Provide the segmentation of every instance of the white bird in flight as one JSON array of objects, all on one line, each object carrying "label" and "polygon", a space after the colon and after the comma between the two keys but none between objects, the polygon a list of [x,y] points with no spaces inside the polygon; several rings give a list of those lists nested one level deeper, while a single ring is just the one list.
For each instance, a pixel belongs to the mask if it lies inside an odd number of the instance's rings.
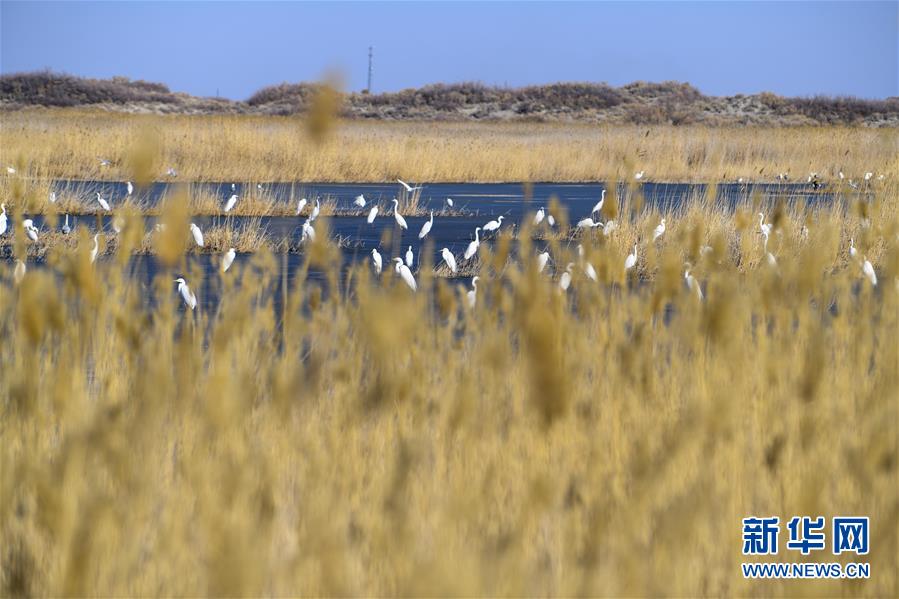
[{"label": "white bird in flight", "polygon": [[422,226],[419,235],[418,234],[419,239],[423,239],[427,236],[431,229],[433,225],[434,214],[432,209],[430,212],[430,220],[425,222]]},{"label": "white bird in flight", "polygon": [[230,212],[234,207],[239,199],[237,194],[232,194],[227,201],[224,208],[224,213]]},{"label": "white bird in flight", "polygon": [[626,258],[624,265],[625,271],[629,271],[631,269],[636,265],[638,259],[637,246],[637,242],[634,245],[633,253],[629,254]]},{"label": "white bird in flight", "polygon": [[376,272],[376,274],[380,275],[382,270],[382,256],[375,247],[371,250],[373,264]]},{"label": "white bird in flight", "polygon": [[654,242],[659,238],[665,233],[666,229],[665,219],[662,217],[660,224],[655,228],[653,236],[653,240]]},{"label": "white bird in flight", "polygon": [[407,183],[400,179],[397,179],[397,182],[401,184],[405,189],[406,191],[411,193],[412,192],[422,189],[422,186],[413,187],[411,186]]},{"label": "white bird in flight", "polygon": [[405,255],[405,264],[410,268],[413,266],[414,256],[411,245],[409,245],[407,251]]},{"label": "white bird in flight", "polygon": [[442,258],[453,274],[457,273],[457,264],[454,256],[448,248],[444,247],[441,251]]},{"label": "white bird in flight", "polygon": [[231,266],[236,258],[236,254],[235,250],[232,246],[223,256],[221,266],[221,270],[224,274]]},{"label": "white bird in flight", "polygon": [[307,204],[307,199],[305,198],[301,198],[298,203],[297,209],[296,211],[296,215],[299,216]]},{"label": "white bird in flight", "polygon": [[417,291],[417,284],[410,270],[403,262],[401,258],[398,257],[393,259],[396,262],[395,271],[400,275],[403,280],[412,291]]},{"label": "white bird in flight", "polygon": [[204,239],[203,234],[199,227],[194,223],[190,223],[190,231],[197,246],[204,247]]},{"label": "white bird in flight", "polygon": [[110,207],[109,203],[105,199],[100,196],[102,195],[98,192],[96,193],[97,197],[97,201],[98,203],[104,211],[110,211]]},{"label": "white bird in flight", "polygon": [[472,288],[471,290],[467,292],[467,300],[468,306],[471,310],[476,306],[477,298],[477,283],[479,280],[479,276],[474,276],[471,282]]},{"label": "white bird in flight", "polygon": [[464,255],[464,259],[467,260],[471,259],[477,252],[479,248],[479,235],[480,227],[475,228],[475,240],[471,242],[466,249]]},{"label": "white bird in flight", "polygon": [[485,224],[482,229],[486,232],[490,232],[495,231],[499,229],[502,223],[504,216],[499,216],[498,219],[492,220]]},{"label": "white bird in flight", "polygon": [[369,212],[367,219],[367,224],[372,224],[376,218],[379,210],[377,206],[373,206]]},{"label": "white bird in flight", "polygon": [[180,294],[186,306],[192,310],[196,308],[197,300],[195,294],[190,289],[184,278],[179,278],[174,281],[178,284],[177,290]]},{"label": "white bird in flight", "polygon": [[354,205],[359,207],[361,208],[365,206],[366,205],[366,201],[363,194],[359,194],[354,200]]},{"label": "white bird in flight", "polygon": [[394,215],[396,223],[403,229],[408,229],[408,225],[403,217],[400,213],[398,207],[399,201],[395,198],[393,199],[394,209]]}]

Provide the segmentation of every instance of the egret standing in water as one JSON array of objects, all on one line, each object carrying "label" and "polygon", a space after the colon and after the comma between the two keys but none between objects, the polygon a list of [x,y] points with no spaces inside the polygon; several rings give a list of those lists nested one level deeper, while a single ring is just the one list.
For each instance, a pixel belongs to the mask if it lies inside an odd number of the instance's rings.
[{"label": "egret standing in water", "polygon": [[594,213],[598,215],[601,211],[604,204],[605,199],[606,191],[607,190],[603,189],[601,194],[601,198],[594,206],[591,212],[591,217]]},{"label": "egret standing in water", "polygon": [[372,224],[376,218],[378,213],[378,206],[373,206],[369,212],[367,219],[367,224]]},{"label": "egret standing in water", "polygon": [[373,264],[376,272],[376,274],[380,275],[382,271],[382,257],[376,248],[373,248],[371,252]]},{"label": "egret standing in water", "polygon": [[660,224],[655,228],[653,236],[653,243],[665,233],[666,229],[665,219],[662,217]]},{"label": "egret standing in water", "polygon": [[403,280],[412,291],[417,291],[417,284],[410,270],[403,262],[401,258],[398,257],[393,259],[396,262],[395,271],[400,275]]},{"label": "egret standing in water", "polygon": [[221,270],[224,274],[231,266],[236,258],[236,254],[235,250],[232,246],[223,256],[221,266]]},{"label": "egret standing in water", "polygon": [[99,192],[96,193],[97,197],[97,201],[98,203],[104,211],[110,211],[110,206],[108,202],[103,198],[101,196]]},{"label": "egret standing in water", "polygon": [[449,249],[445,247],[441,249],[441,254],[444,261],[450,269],[454,275],[457,271],[457,266],[456,261],[453,254],[449,250]]},{"label": "egret standing in water", "polygon": [[631,270],[636,264],[638,259],[637,246],[637,242],[634,245],[633,253],[629,254],[626,258],[624,265],[625,272]]},{"label": "egret standing in water", "polygon": [[497,231],[500,227],[502,223],[504,216],[499,216],[498,219],[489,221],[488,223],[483,226],[482,230],[486,232],[490,232]]},{"label": "egret standing in water", "polygon": [[21,260],[17,258],[16,265],[14,271],[14,281],[17,285],[21,282],[25,275],[27,270],[25,263]]},{"label": "egret standing in water", "polygon": [[321,208],[320,201],[316,198],[314,206],[308,220],[313,221],[319,216]]},{"label": "egret standing in water", "polygon": [[0,205],[0,210],[3,210],[0,213],[0,236],[2,236],[6,231],[8,227],[8,218],[6,213],[5,202]]},{"label": "egret standing in water", "polygon": [[476,306],[477,298],[477,283],[479,280],[479,276],[474,276],[471,282],[472,289],[467,292],[467,299],[468,307],[472,309]]},{"label": "egret standing in water", "polygon": [[308,218],[302,226],[302,232],[301,243],[306,241],[307,239],[312,242],[316,241],[315,240],[315,231],[311,223],[312,219]]},{"label": "egret standing in water", "polygon": [[410,268],[413,266],[414,256],[411,245],[409,245],[407,251],[405,255],[405,264]]},{"label": "egret standing in water", "polygon": [[425,222],[422,226],[419,235],[419,239],[423,239],[427,236],[433,226],[434,214],[432,209],[430,212],[430,220]]},{"label": "egret standing in water", "polygon": [[452,208],[454,206],[454,202],[453,199],[448,197],[447,199],[446,197],[446,202],[448,206],[448,207]]},{"label": "egret standing in water", "polygon": [[400,226],[403,230],[408,229],[408,225],[403,217],[400,213],[398,208],[399,204],[398,200],[395,198],[393,199],[394,209],[394,214],[395,220],[398,226]]},{"label": "egret standing in water", "polygon": [[67,213],[65,216],[65,221],[63,226],[62,227],[62,232],[64,235],[68,235],[71,231],[71,229],[69,223],[69,216]]},{"label": "egret standing in water", "polygon": [[296,214],[298,216],[300,215],[302,211],[305,207],[307,203],[307,199],[305,198],[301,198],[298,203]]},{"label": "egret standing in water", "polygon": [[534,221],[533,221],[535,226],[538,225],[544,220],[545,216],[545,211],[543,207],[541,207],[536,213],[534,217]]},{"label": "egret standing in water", "polygon": [[478,251],[479,247],[479,235],[480,227],[475,228],[475,240],[470,243],[467,248],[464,254],[464,259],[467,260],[471,259]]},{"label": "egret standing in water", "polygon": [[361,208],[364,208],[366,204],[366,201],[363,194],[359,194],[354,200],[354,205]]},{"label": "egret standing in water", "polygon": [[177,289],[181,296],[186,306],[192,310],[196,308],[197,300],[195,294],[191,291],[184,278],[179,278],[174,281],[179,284],[178,285]]},{"label": "egret standing in water", "polygon": [[99,234],[95,234],[93,237],[93,241],[94,245],[90,253],[90,263],[94,263],[96,259],[99,252],[99,245],[98,240]]},{"label": "egret standing in water", "polygon": [[548,251],[544,251],[543,253],[538,254],[537,259],[538,272],[542,273],[544,270],[550,258],[550,255]]},{"label": "egret standing in water", "polygon": [[199,227],[195,223],[190,223],[190,231],[196,244],[200,247],[204,247],[204,239],[203,234]]},{"label": "egret standing in water", "polygon": [[873,287],[876,287],[878,282],[876,274],[872,264],[865,255],[863,259],[863,263],[862,267],[863,273],[868,279]]},{"label": "egret standing in water", "polygon": [[127,181],[126,186],[127,191],[127,195],[130,196],[133,194],[133,185],[131,181]]}]

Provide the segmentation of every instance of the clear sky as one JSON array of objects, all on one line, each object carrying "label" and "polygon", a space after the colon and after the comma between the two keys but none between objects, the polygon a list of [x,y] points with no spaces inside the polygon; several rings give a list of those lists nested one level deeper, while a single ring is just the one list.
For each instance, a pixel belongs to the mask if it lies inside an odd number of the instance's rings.
[{"label": "clear sky", "polygon": [[368,45],[375,47],[374,91],[396,90],[437,82],[475,81],[510,86],[568,81],[606,81],[616,86],[633,81],[679,80],[692,83],[705,93],[721,95],[770,91],[786,95],[851,95],[874,98],[899,95],[899,1],[781,2],[423,2],[24,2],[0,0],[0,70],[5,73],[45,69],[102,78],[118,75],[166,83],[175,91],[244,99],[266,84],[316,80],[334,70],[342,74],[346,90],[365,88]]}]

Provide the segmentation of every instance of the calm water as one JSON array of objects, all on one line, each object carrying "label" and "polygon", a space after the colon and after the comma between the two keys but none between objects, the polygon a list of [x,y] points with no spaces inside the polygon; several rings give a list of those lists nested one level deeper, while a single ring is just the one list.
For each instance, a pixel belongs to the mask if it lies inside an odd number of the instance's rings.
[{"label": "calm water", "polygon": [[[526,215],[549,205],[550,198],[556,198],[567,209],[571,223],[587,216],[605,188],[605,184],[556,184],[538,183],[529,186],[528,197],[523,184],[430,184],[424,186],[419,204],[429,209],[442,210],[447,197],[452,198],[460,216],[436,216],[428,240],[433,251],[431,262],[440,263],[440,249],[447,246],[461,262],[461,255],[474,236],[474,229],[503,215],[503,229],[518,225]],[[348,241],[342,252],[345,266],[357,260],[370,260],[371,248],[379,248],[384,260],[384,270],[389,270],[392,256],[403,256],[410,245],[415,256],[414,270],[418,267],[426,247],[417,236],[427,217],[404,216],[409,227],[389,248],[379,247],[384,230],[398,231],[392,213],[385,213],[383,205],[399,194],[399,184],[302,184],[270,183],[262,185],[262,192],[280,201],[294,203],[300,197],[334,199],[339,209],[352,210],[359,215],[330,217],[331,233]],[[770,184],[758,185],[722,184],[717,187],[717,202],[732,209],[741,202],[749,202],[755,193],[765,202],[780,201],[798,205],[832,202],[837,195],[802,184]],[[704,185],[657,183],[644,183],[635,188],[642,197],[644,209],[677,210],[705,192]],[[53,186],[59,192],[75,193],[89,201],[97,191],[114,205],[126,195],[126,183],[59,181]],[[286,240],[298,247],[304,217],[256,217],[272,241]],[[149,289],[154,278],[162,270],[153,256],[137,256],[131,262],[132,277]],[[112,217],[70,216],[70,226],[79,228],[112,230]],[[177,184],[157,183],[140,194],[138,198],[153,206],[175,190]],[[371,226],[365,220],[369,206],[361,210],[352,205],[353,198],[363,193],[368,202],[382,202],[382,212]],[[214,194],[224,202],[232,193],[231,183],[192,184],[193,189]],[[291,283],[303,260],[302,253],[291,253],[278,262],[287,269],[287,278]],[[214,302],[217,294],[207,282],[191,281],[203,303]],[[191,262],[209,273],[217,266],[219,256],[191,256]],[[192,218],[201,229],[225,222],[224,216]],[[628,203],[637,199],[622,186],[619,190],[622,200],[622,214],[627,214]],[[252,256],[239,256],[233,268],[238,269]],[[33,217],[36,227],[45,228],[41,217]],[[155,218],[144,219],[148,231],[155,223]],[[229,217],[231,224],[240,225],[242,217]],[[244,185],[236,184],[236,194],[245,194]],[[321,273],[311,272],[310,279],[323,279]]]}]

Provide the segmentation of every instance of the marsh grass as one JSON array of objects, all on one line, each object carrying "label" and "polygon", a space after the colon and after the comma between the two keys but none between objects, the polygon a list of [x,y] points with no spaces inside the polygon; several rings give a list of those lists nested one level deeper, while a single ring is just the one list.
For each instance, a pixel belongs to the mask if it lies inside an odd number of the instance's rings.
[{"label": "marsh grass", "polygon": [[[712,128],[697,126],[597,126],[573,124],[429,123],[351,122],[337,123],[326,141],[314,141],[299,121],[293,118],[238,116],[163,116],[114,114],[84,111],[31,111],[3,112],[0,129],[4,144],[4,161],[16,166],[21,175],[44,179],[125,180],[133,176],[135,142],[152,132],[153,151],[137,158],[144,168],[161,178],[169,165],[177,168],[179,181],[272,181],[363,182],[404,180],[422,182],[447,181],[631,181],[635,172],[645,169],[647,181],[774,181],[778,173],[789,173],[791,181],[804,181],[810,171],[818,172],[826,182],[836,181],[840,171],[859,182],[866,171],[891,174],[899,171],[899,143],[892,129],[837,127],[768,128],[764,127]],[[97,155],[111,160],[111,166],[99,166]]]}]

